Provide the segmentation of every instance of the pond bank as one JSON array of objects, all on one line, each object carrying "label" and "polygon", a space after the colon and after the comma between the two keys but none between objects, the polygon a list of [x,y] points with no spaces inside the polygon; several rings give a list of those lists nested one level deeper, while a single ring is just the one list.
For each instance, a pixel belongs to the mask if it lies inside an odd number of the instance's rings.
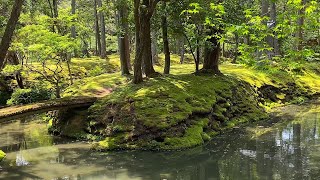
[{"label": "pond bank", "polygon": [[[274,107],[292,103],[301,103],[310,98],[318,92],[320,85],[320,77],[316,72],[310,71],[294,78],[285,72],[267,73],[238,66],[223,66],[222,70],[227,75],[221,76],[203,74],[199,75],[191,74],[178,74],[153,78],[139,85],[125,84],[120,86],[114,92],[98,101],[82,116],[77,115],[63,119],[54,118],[51,129],[53,132],[71,137],[99,140],[93,147],[99,150],[140,149],[149,150],[175,150],[189,148],[203,144],[214,136],[234,127],[240,124],[249,123],[268,118],[268,113]],[[63,134],[60,129],[68,130],[73,129],[72,133]],[[80,124],[78,118],[82,119]]]}]

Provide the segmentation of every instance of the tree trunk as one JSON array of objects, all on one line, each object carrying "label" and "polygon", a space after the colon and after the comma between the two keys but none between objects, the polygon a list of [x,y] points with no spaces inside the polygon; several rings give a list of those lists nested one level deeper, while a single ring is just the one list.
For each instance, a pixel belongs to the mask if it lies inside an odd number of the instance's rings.
[{"label": "tree trunk", "polygon": [[130,61],[130,54],[128,44],[129,39],[128,34],[128,25],[127,8],[123,3],[120,8],[119,6],[118,13],[118,22],[120,29],[121,27],[120,32],[121,32],[118,36],[120,58],[121,68],[121,73],[122,75],[126,75],[130,74],[128,65],[128,61]]},{"label": "tree trunk", "polygon": [[95,30],[96,46],[96,54],[94,55],[99,56],[100,56],[101,52],[101,40],[100,35],[99,20],[97,10],[97,1],[99,0],[94,0],[94,8],[95,24]]},{"label": "tree trunk", "polygon": [[126,51],[125,55],[127,60],[126,63],[127,61],[127,66],[130,72],[131,69],[132,71],[130,56],[130,38],[129,34],[130,30],[129,31],[128,16],[128,6],[126,6],[126,8],[124,10],[124,15],[126,18],[126,20],[124,24],[124,29],[125,33],[124,37],[125,45],[124,43],[125,47],[125,53]]},{"label": "tree trunk", "polygon": [[152,59],[153,65],[159,63],[158,50],[157,37],[157,33],[156,31],[152,31]]},{"label": "tree trunk", "polygon": [[146,76],[148,77],[152,76],[155,72],[152,62],[151,43],[151,18],[154,12],[154,10],[158,2],[158,0],[144,0],[142,1],[142,5],[140,7],[140,0],[134,0],[134,13],[136,28],[136,51],[134,77],[134,83],[138,83],[142,82],[142,73],[141,68],[142,60],[144,64],[144,68]]},{"label": "tree trunk", "polygon": [[[53,20],[54,16],[54,11],[52,5],[51,0],[47,0],[48,4],[49,4],[50,12],[50,16]],[[55,28],[54,23],[51,28],[52,28],[52,32],[55,32]]]},{"label": "tree trunk", "polygon": [[[277,18],[276,3],[275,1],[271,1],[271,9],[270,13],[271,19],[272,20],[274,24],[273,26],[274,28],[277,24]],[[279,41],[277,37],[277,33],[275,32],[274,32],[273,43],[274,54],[275,56],[279,56],[281,54],[280,52],[280,48]]]},{"label": "tree trunk", "polygon": [[69,76],[71,86],[73,83],[73,79],[71,69],[71,65],[70,67],[71,61],[71,57],[68,55],[66,55],[66,60]]},{"label": "tree trunk", "polygon": [[152,61],[151,44],[151,17],[149,17],[145,15],[147,13],[143,13],[140,17],[141,28],[140,33],[141,42],[143,47],[143,59],[144,71],[147,77],[151,77],[155,72]]},{"label": "tree trunk", "polygon": [[20,16],[21,11],[24,0],[16,0],[14,5],[13,6],[9,21],[8,22],[4,33],[1,41],[0,48],[0,71],[1,71],[4,65],[4,61],[8,50],[10,45],[15,28],[17,23]]},{"label": "tree trunk", "polygon": [[180,43],[180,64],[183,64],[184,63],[185,53],[184,40],[185,39],[181,38]]},{"label": "tree trunk", "polygon": [[[168,27],[166,14],[165,13],[162,17],[162,24],[163,40],[165,59],[164,75],[165,74],[169,74],[170,72],[170,53],[168,37]],[[163,9],[165,12],[166,8],[166,2],[163,2]]]},{"label": "tree trunk", "polygon": [[239,51],[238,47],[239,49],[239,36],[237,32],[234,33],[236,45],[234,52],[232,63],[234,64],[238,63],[237,62]]},{"label": "tree trunk", "polygon": [[[76,0],[72,0],[71,4],[71,8],[72,10],[71,11],[72,15],[75,15],[76,11]],[[76,32],[75,25],[72,25],[71,30],[71,37],[75,39],[76,37]]]},{"label": "tree trunk", "polygon": [[[261,3],[261,16],[266,17],[270,17],[269,9],[270,3],[269,5],[269,0],[262,0]],[[265,41],[268,45],[269,47],[273,47],[273,38],[271,36],[267,36],[265,39]],[[264,26],[268,26],[268,21],[264,20],[266,21],[264,21],[262,22],[266,25]],[[269,51],[265,51],[266,55],[267,53],[269,57],[271,52]]]},{"label": "tree trunk", "polygon": [[58,21],[59,14],[58,11],[58,0],[53,0],[53,6],[54,20],[54,24],[56,28],[58,33],[62,33],[61,32]]},{"label": "tree trunk", "polygon": [[199,71],[200,59],[200,53],[199,40],[197,40],[196,55],[196,72]]},{"label": "tree trunk", "polygon": [[61,97],[60,88],[59,83],[58,81],[55,85],[55,94],[57,99],[60,99]]},{"label": "tree trunk", "polygon": [[299,16],[297,24],[298,26],[298,30],[296,34],[297,42],[297,50],[299,51],[303,49],[303,44],[302,46],[303,40],[303,31],[304,19],[305,7],[304,7],[306,3],[306,0],[301,0],[301,6],[304,6],[299,10],[298,14]]},{"label": "tree trunk", "polygon": [[127,7],[125,6],[121,6],[123,7],[119,7],[118,12],[118,22],[121,32],[118,36],[119,45],[119,49],[121,66],[121,71],[122,75],[128,75],[130,74],[128,65],[128,61],[130,61],[130,52],[128,52],[127,42],[128,40],[128,36],[127,32],[126,27],[128,27],[127,22],[127,16],[126,11]]},{"label": "tree trunk", "polygon": [[203,70],[208,71],[208,70],[211,71],[216,74],[221,74],[220,70],[219,69],[219,64],[220,48],[220,44],[219,39],[215,35],[219,34],[219,31],[217,30],[213,30],[211,29],[211,31],[208,35],[212,38],[207,39],[207,43],[205,49],[205,55],[203,67]]},{"label": "tree trunk", "polygon": [[[105,18],[103,13],[100,9],[99,14],[101,30],[101,51],[100,56],[102,59],[106,59],[107,58],[106,47],[106,33],[105,22]],[[98,7],[101,8],[102,8],[102,0],[98,0]]]},{"label": "tree trunk", "polygon": [[135,45],[136,43],[135,51],[134,70],[134,74],[133,83],[137,84],[142,82],[143,81],[142,74],[142,68],[141,70],[142,64],[142,47],[140,41],[140,16],[139,12],[140,4],[140,0],[134,0],[134,12],[135,30]]}]

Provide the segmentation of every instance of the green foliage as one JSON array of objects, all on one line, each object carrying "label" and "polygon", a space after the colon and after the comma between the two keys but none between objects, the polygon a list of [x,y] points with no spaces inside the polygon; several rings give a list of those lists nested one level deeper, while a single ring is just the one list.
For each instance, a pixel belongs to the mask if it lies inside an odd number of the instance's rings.
[{"label": "green foliage", "polygon": [[47,100],[51,99],[52,95],[52,92],[49,90],[42,88],[34,88],[30,89],[18,89],[12,93],[11,99],[8,100],[7,104],[10,105],[16,105],[33,103],[45,100]]}]

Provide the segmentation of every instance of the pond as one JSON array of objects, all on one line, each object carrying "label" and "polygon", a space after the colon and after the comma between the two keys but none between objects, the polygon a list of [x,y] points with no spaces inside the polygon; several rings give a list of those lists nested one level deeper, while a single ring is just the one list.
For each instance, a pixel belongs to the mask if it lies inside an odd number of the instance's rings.
[{"label": "pond", "polygon": [[17,119],[11,122],[0,124],[0,148],[7,153],[6,159],[0,163],[0,179],[70,179],[81,180],[88,179],[125,180],[129,179],[140,180],[157,180],[161,179],[174,180],[191,180],[242,179],[246,180],[251,179],[320,179],[320,109],[317,102],[301,106],[292,105],[278,110],[284,118],[279,122],[278,118],[252,125],[238,128],[215,138],[210,142],[203,146],[188,150],[176,152],[146,152],[142,151],[120,152],[95,152],[90,150],[90,144],[51,136],[47,132],[46,124],[41,123],[39,116],[33,116],[23,119]]}]

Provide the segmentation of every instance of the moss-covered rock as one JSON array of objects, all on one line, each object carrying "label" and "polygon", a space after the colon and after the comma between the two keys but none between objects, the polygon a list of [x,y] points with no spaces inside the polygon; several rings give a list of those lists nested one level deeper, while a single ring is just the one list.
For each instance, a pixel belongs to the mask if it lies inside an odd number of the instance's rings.
[{"label": "moss-covered rock", "polygon": [[1,149],[0,152],[0,162],[3,160],[6,155]]}]

